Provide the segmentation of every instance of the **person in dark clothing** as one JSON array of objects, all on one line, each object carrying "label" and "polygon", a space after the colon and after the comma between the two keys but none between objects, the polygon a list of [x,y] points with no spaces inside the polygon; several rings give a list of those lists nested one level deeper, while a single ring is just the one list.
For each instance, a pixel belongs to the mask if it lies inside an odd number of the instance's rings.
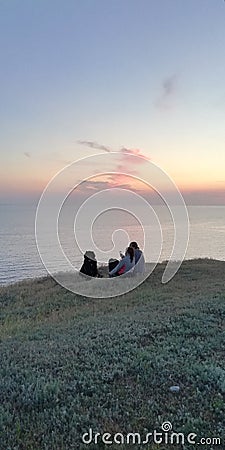
[{"label": "person in dark clothing", "polygon": [[119,263],[119,260],[112,258],[110,258],[108,264],[108,270],[109,272],[115,268]]},{"label": "person in dark clothing", "polygon": [[80,273],[87,275],[91,277],[98,277],[99,275],[97,267],[97,261],[95,257],[95,253],[92,251],[86,251],[84,255],[84,261],[82,266],[80,270]]}]

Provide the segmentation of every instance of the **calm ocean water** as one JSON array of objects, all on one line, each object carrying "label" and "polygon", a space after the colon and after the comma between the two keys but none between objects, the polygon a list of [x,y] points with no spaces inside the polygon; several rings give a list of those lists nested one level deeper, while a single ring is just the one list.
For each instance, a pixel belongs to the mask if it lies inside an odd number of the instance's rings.
[{"label": "calm ocean water", "polygon": [[[47,273],[41,261],[36,245],[35,236],[35,219],[36,205],[17,205],[1,204],[0,209],[0,219],[1,223],[0,236],[0,247],[1,251],[0,264],[0,284],[10,283],[27,278],[43,276]],[[188,210],[190,222],[190,239],[185,259],[204,257],[225,260],[225,206],[190,206]],[[129,240],[137,240],[142,249],[144,245],[144,236],[143,229],[135,218],[121,211],[106,213],[97,219],[93,227],[93,240],[96,246],[107,252],[112,248],[112,234],[115,246],[111,253],[107,253],[106,261],[110,257],[118,257],[118,251],[125,248]],[[82,253],[74,244],[73,226],[71,224],[71,217],[65,217],[61,224],[59,231],[60,240],[67,256],[75,266],[79,267],[82,261]],[[168,213],[160,205],[157,211],[162,229],[163,237],[162,250],[159,261],[169,259],[173,244],[173,225]],[[143,227],[154,237],[154,225],[148,222],[147,217]],[[82,242],[81,247],[85,249],[86,236],[80,228],[79,233]],[[51,251],[54,258],[54,249],[47,248],[47,235],[46,238],[46,251]],[[150,252],[145,255],[147,261],[152,261]],[[117,228],[121,230],[113,234]]]}]

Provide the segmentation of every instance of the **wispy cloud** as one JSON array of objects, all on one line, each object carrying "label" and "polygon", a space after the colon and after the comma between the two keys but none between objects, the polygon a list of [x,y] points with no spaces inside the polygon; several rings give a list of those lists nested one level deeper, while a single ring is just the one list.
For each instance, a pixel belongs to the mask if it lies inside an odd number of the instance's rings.
[{"label": "wispy cloud", "polygon": [[126,171],[124,169],[120,172],[117,167],[117,169],[114,173],[108,176],[108,182],[109,188],[119,187],[120,188],[127,189],[131,189],[134,179],[133,180],[132,175],[134,176],[138,174],[137,173],[136,171],[129,171],[129,173],[126,173]]},{"label": "wispy cloud", "polygon": [[[100,187],[103,188],[111,188],[116,187],[127,188],[131,188],[134,183],[134,179],[132,182],[132,176],[138,176],[138,171],[137,167],[145,163],[151,159],[146,155],[139,149],[135,148],[133,149],[122,146],[117,152],[119,156],[118,163],[112,171],[114,173],[108,175],[107,179],[104,183],[100,183],[95,181],[85,185],[85,189],[95,189]],[[116,151],[109,147],[104,145],[99,144],[93,141],[85,141],[78,141],[78,142],[91,148],[98,149],[105,151],[109,153]]]},{"label": "wispy cloud", "polygon": [[24,156],[27,156],[25,157],[30,158],[31,156],[32,155],[28,152],[24,152]]},{"label": "wispy cloud", "polygon": [[[151,159],[143,153],[140,149],[132,149],[124,147],[117,151],[123,155],[123,159],[133,161],[135,160],[131,158],[129,158],[130,154],[132,156],[138,156],[147,160]],[[111,148],[105,145],[100,144],[94,141],[80,140],[79,139],[78,143],[87,147],[95,149],[102,150],[108,153],[116,151]],[[139,161],[140,164],[143,161]]]},{"label": "wispy cloud", "polygon": [[161,86],[161,91],[159,96],[155,103],[155,106],[159,109],[165,110],[171,108],[173,104],[173,100],[177,92],[177,84],[178,80],[177,79],[177,75],[174,74],[164,79]]},{"label": "wispy cloud", "polygon": [[80,184],[76,191],[80,192],[80,193],[89,195],[103,190],[115,188],[126,189],[131,190],[135,188],[135,192],[144,188],[141,184],[142,183],[135,180],[129,175],[117,173],[110,174],[104,175],[104,181],[100,181],[99,178],[91,180],[86,180]]},{"label": "wispy cloud", "polygon": [[177,79],[176,75],[173,75],[167,78],[163,81],[163,96],[169,96],[174,93],[175,89],[176,89]]},{"label": "wispy cloud", "polygon": [[85,146],[95,149],[102,150],[109,153],[110,152],[113,150],[108,147],[104,145],[98,143],[94,141],[86,141],[78,140],[77,143],[78,143]]},{"label": "wispy cloud", "polygon": [[[120,152],[122,155],[122,161],[127,163],[136,165],[138,164],[142,164],[147,161],[151,159],[146,155],[139,149],[131,149],[124,147],[123,146],[120,150]],[[134,158],[134,156],[137,156],[141,158]]]},{"label": "wispy cloud", "polygon": [[108,181],[90,180],[86,180],[82,182],[79,185],[76,189],[82,192],[90,191],[94,191],[98,192],[100,190],[104,190],[110,187]]}]

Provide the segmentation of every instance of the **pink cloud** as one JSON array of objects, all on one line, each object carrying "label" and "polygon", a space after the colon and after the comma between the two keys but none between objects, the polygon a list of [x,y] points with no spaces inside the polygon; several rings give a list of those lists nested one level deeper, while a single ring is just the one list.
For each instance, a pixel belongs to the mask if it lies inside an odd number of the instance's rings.
[{"label": "pink cloud", "polygon": [[[109,186],[110,188],[114,187],[129,188],[130,190],[131,184],[131,176],[125,174],[124,174],[119,171],[118,172],[119,173],[114,173],[111,175],[109,175]],[[118,171],[114,171],[116,172]]]},{"label": "pink cloud", "polygon": [[[119,158],[119,162],[113,170],[112,168],[113,174],[105,174],[106,182],[98,182],[93,180],[88,182],[84,188],[93,190],[101,188],[111,188],[116,187],[127,188],[131,189],[137,182],[131,179],[132,176],[138,176],[138,172],[137,167],[139,165],[144,164],[151,159],[146,155],[139,149],[135,148],[134,149],[123,147],[118,151]],[[92,141],[79,141],[80,144],[88,146],[96,149],[100,149],[109,153],[114,152],[110,148]]]},{"label": "pink cloud", "polygon": [[143,158],[145,160],[150,160],[150,158],[143,153],[142,153],[140,149],[129,149],[125,147],[123,147],[122,149],[121,147],[120,153],[122,153],[126,159],[130,160],[131,161],[135,161],[135,164],[141,164],[146,161],[135,160],[132,158],[128,158],[131,156],[129,155],[136,156]]},{"label": "pink cloud", "polygon": [[[147,160],[151,159],[143,153],[142,153],[140,149],[132,149],[124,147],[122,147],[119,151],[119,153],[123,154],[124,158],[125,159],[131,161],[129,162],[134,162],[134,158],[129,158],[131,154],[131,156],[138,156],[146,160]],[[83,140],[79,140],[78,143],[85,146],[95,149],[103,150],[104,151],[108,153],[113,152],[113,149],[107,146],[97,143],[98,142]],[[143,162],[141,161],[135,160],[135,164],[139,164]]]},{"label": "pink cloud", "polygon": [[121,159],[121,163],[117,165],[116,171],[121,172],[121,171],[127,173],[135,175],[139,174],[137,170],[132,168],[133,166],[137,167],[137,165],[141,165],[145,163],[151,159],[145,155],[138,149],[129,149],[124,147],[120,149]]}]

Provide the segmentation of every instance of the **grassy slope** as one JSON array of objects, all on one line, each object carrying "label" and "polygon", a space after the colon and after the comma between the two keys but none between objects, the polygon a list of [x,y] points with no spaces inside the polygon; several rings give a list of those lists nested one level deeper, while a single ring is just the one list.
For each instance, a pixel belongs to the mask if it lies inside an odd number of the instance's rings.
[{"label": "grassy slope", "polygon": [[[0,338],[0,434],[1,450],[17,449],[54,450],[83,448],[80,435],[91,427],[96,431],[121,432],[137,431],[143,434],[156,428],[160,430],[160,426],[164,420],[172,421],[174,431],[195,432],[200,436],[224,438],[225,394],[225,283],[224,279],[225,263],[211,260],[185,261],[173,280],[164,286],[160,282],[163,265],[159,265],[147,281],[131,293],[112,299],[97,299],[83,298],[70,293],[59,286],[51,279],[34,280],[20,283],[0,289],[1,319]],[[175,384],[182,388],[178,394],[170,393],[169,387]],[[129,448],[116,445],[104,446],[99,443],[95,448]],[[156,449],[165,447],[154,445],[146,446],[142,448]],[[175,448],[167,445],[165,449]]]}]

